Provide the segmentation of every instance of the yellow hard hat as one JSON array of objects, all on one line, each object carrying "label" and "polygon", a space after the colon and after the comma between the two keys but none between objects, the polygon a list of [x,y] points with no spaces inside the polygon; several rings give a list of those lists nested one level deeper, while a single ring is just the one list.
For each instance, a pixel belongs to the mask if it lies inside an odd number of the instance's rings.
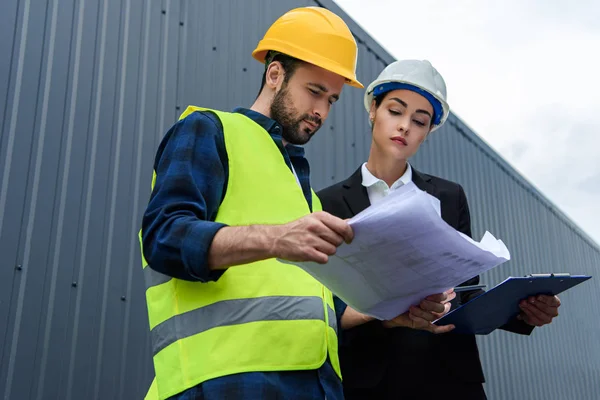
[{"label": "yellow hard hat", "polygon": [[271,25],[251,55],[257,60],[264,63],[268,51],[273,50],[320,67],[344,77],[349,85],[359,88],[364,86],[356,79],[356,69],[358,49],[356,42],[349,28],[341,18],[327,9],[319,7],[303,7],[288,11]]}]

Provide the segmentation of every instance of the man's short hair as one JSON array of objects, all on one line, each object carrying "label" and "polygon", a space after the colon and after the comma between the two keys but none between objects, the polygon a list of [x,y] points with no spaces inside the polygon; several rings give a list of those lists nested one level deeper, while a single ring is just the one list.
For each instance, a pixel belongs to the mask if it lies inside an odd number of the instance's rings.
[{"label": "man's short hair", "polygon": [[280,62],[285,72],[284,79],[284,83],[288,83],[298,67],[305,63],[304,61],[298,59],[279,52],[273,51],[269,51],[265,58],[265,66],[260,87],[258,94],[259,96],[266,83],[266,73],[270,64],[276,61]]}]

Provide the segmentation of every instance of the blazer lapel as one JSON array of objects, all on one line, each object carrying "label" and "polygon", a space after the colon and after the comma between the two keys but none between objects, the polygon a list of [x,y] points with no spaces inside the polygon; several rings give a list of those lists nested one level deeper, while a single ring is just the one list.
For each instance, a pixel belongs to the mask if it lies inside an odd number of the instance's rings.
[{"label": "blazer lapel", "polygon": [[360,167],[343,183],[343,187],[346,189],[343,193],[344,200],[354,216],[370,206],[370,203],[366,189],[362,184],[362,178],[361,169]]},{"label": "blazer lapel", "polygon": [[428,175],[417,171],[413,166],[412,171],[412,179],[415,185],[420,189],[425,191],[429,194],[437,198],[437,189],[435,185],[431,181],[431,177]]}]

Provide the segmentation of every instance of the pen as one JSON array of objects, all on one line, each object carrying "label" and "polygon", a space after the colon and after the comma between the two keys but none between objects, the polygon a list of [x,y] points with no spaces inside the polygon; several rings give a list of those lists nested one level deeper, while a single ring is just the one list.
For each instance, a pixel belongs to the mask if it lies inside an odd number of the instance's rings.
[{"label": "pen", "polygon": [[483,284],[479,285],[461,286],[458,286],[454,288],[454,292],[460,292],[472,290],[481,289],[486,288],[487,285]]}]

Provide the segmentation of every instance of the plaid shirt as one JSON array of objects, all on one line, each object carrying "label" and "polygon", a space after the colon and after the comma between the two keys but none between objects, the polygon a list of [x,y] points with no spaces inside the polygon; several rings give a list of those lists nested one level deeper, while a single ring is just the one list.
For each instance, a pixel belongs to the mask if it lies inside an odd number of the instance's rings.
[{"label": "plaid shirt", "polygon": [[[157,151],[154,167],[156,174],[155,185],[142,220],[142,238],[144,255],[150,267],[159,272],[180,279],[205,282],[217,280],[224,271],[211,271],[207,265],[208,250],[217,231],[226,225],[214,222],[217,213],[226,191],[228,179],[228,161],[224,139],[223,128],[218,118],[211,112],[194,112],[174,125],[166,134]],[[172,398],[177,399],[288,399],[343,399],[342,384],[328,360],[318,370],[271,372],[255,372],[225,376],[209,380]],[[234,110],[253,120],[268,132],[280,150],[287,165],[295,171],[310,209],[312,210],[312,200],[309,177],[309,164],[305,157],[303,148],[291,145],[283,146],[281,133],[283,128],[275,121],[259,113],[246,109],[239,108]]]},{"label": "plaid shirt", "polygon": [[[218,279],[223,271],[212,271],[207,266],[207,254],[215,234],[224,224],[214,222],[217,212],[226,192],[228,177],[228,162],[222,125],[216,116],[209,112],[194,112],[174,125],[167,133],[158,148],[154,166],[156,182],[142,221],[142,237],[144,255],[150,267],[161,273],[181,279],[206,282]],[[275,121],[259,113],[246,109],[239,108],[234,110],[255,121],[269,133],[280,150],[288,167],[293,166],[309,206],[312,211],[312,201],[309,177],[310,169],[302,147],[290,145],[283,146],[280,125]]]}]

